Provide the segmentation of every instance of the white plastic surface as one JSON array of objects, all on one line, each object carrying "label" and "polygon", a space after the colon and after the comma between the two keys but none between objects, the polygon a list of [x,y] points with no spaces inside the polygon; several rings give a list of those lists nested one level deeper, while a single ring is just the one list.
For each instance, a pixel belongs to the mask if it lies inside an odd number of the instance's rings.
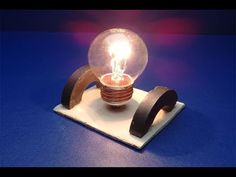
[{"label": "white plastic surface", "polygon": [[100,90],[95,87],[86,90],[83,95],[82,100],[80,103],[70,110],[66,109],[63,105],[59,104],[54,109],[54,111],[65,116],[81,123],[102,133],[108,136],[127,144],[139,149],[143,148],[145,144],[146,144],[176,116],[184,107],[184,103],[177,102],[174,109],[168,113],[162,110],[157,114],[155,119],[151,127],[147,133],[141,138],[134,136],[129,133],[130,123],[131,125],[132,118],[139,104],[148,92],[134,88],[133,96],[130,102],[125,107],[121,109],[117,109],[113,110],[107,105],[103,102],[100,96]]}]

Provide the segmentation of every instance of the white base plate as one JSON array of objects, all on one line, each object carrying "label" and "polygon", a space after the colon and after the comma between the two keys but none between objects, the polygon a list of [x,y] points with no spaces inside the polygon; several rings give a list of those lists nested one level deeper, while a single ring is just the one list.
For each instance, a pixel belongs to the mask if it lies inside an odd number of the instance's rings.
[{"label": "white base plate", "polygon": [[60,104],[55,107],[54,110],[56,112],[81,123],[98,131],[108,136],[127,144],[139,149],[143,148],[145,144],[146,144],[176,116],[184,107],[184,103],[177,102],[173,110],[168,113],[162,110],[157,114],[155,119],[152,125],[147,133],[141,138],[134,136],[129,133],[129,130],[132,119],[135,112],[142,100],[148,92],[134,88],[133,96],[129,103],[124,107],[120,109],[112,109],[105,103],[103,101],[100,96],[100,90],[95,87],[93,87],[86,90],[83,94],[82,100],[80,103],[70,110],[66,109],[63,105]]}]

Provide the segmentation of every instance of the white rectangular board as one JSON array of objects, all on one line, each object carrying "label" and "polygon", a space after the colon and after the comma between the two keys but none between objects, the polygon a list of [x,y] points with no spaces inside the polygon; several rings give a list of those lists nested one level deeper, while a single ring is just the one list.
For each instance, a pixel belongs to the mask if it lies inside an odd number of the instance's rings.
[{"label": "white rectangular board", "polygon": [[130,125],[134,114],[142,100],[148,92],[138,89],[134,88],[133,96],[129,103],[123,108],[113,110],[104,102],[100,96],[100,89],[93,87],[86,90],[83,94],[81,102],[70,110],[65,108],[64,106],[60,104],[56,106],[53,110],[57,113],[79,122],[104,134],[115,139],[139,149],[141,149],[159,132],[184,108],[185,104],[180,102],[177,102],[174,108],[171,112],[166,112],[162,110],[157,114],[155,119],[152,125],[147,133],[141,138],[135,136],[130,134],[129,131]]}]

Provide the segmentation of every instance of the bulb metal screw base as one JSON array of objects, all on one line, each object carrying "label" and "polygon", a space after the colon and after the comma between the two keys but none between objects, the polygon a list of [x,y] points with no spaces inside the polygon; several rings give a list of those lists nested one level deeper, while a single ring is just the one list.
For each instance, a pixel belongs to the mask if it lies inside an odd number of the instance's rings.
[{"label": "bulb metal screw base", "polygon": [[127,104],[130,99],[132,98],[133,90],[133,85],[131,85],[124,87],[110,87],[103,85],[101,87],[101,96],[103,100],[103,101],[112,106],[121,106]]}]

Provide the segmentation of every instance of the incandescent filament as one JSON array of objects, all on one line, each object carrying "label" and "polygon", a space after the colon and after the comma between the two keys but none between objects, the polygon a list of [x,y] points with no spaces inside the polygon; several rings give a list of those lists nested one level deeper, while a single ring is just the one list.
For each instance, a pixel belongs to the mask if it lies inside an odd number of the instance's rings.
[{"label": "incandescent filament", "polygon": [[113,43],[111,43],[108,49],[110,57],[111,57],[112,77],[111,76],[111,79],[117,82],[123,80],[123,75],[125,71],[126,67],[127,59],[130,57],[131,53],[131,47],[128,41],[126,40],[122,40],[118,41],[114,41]]}]

